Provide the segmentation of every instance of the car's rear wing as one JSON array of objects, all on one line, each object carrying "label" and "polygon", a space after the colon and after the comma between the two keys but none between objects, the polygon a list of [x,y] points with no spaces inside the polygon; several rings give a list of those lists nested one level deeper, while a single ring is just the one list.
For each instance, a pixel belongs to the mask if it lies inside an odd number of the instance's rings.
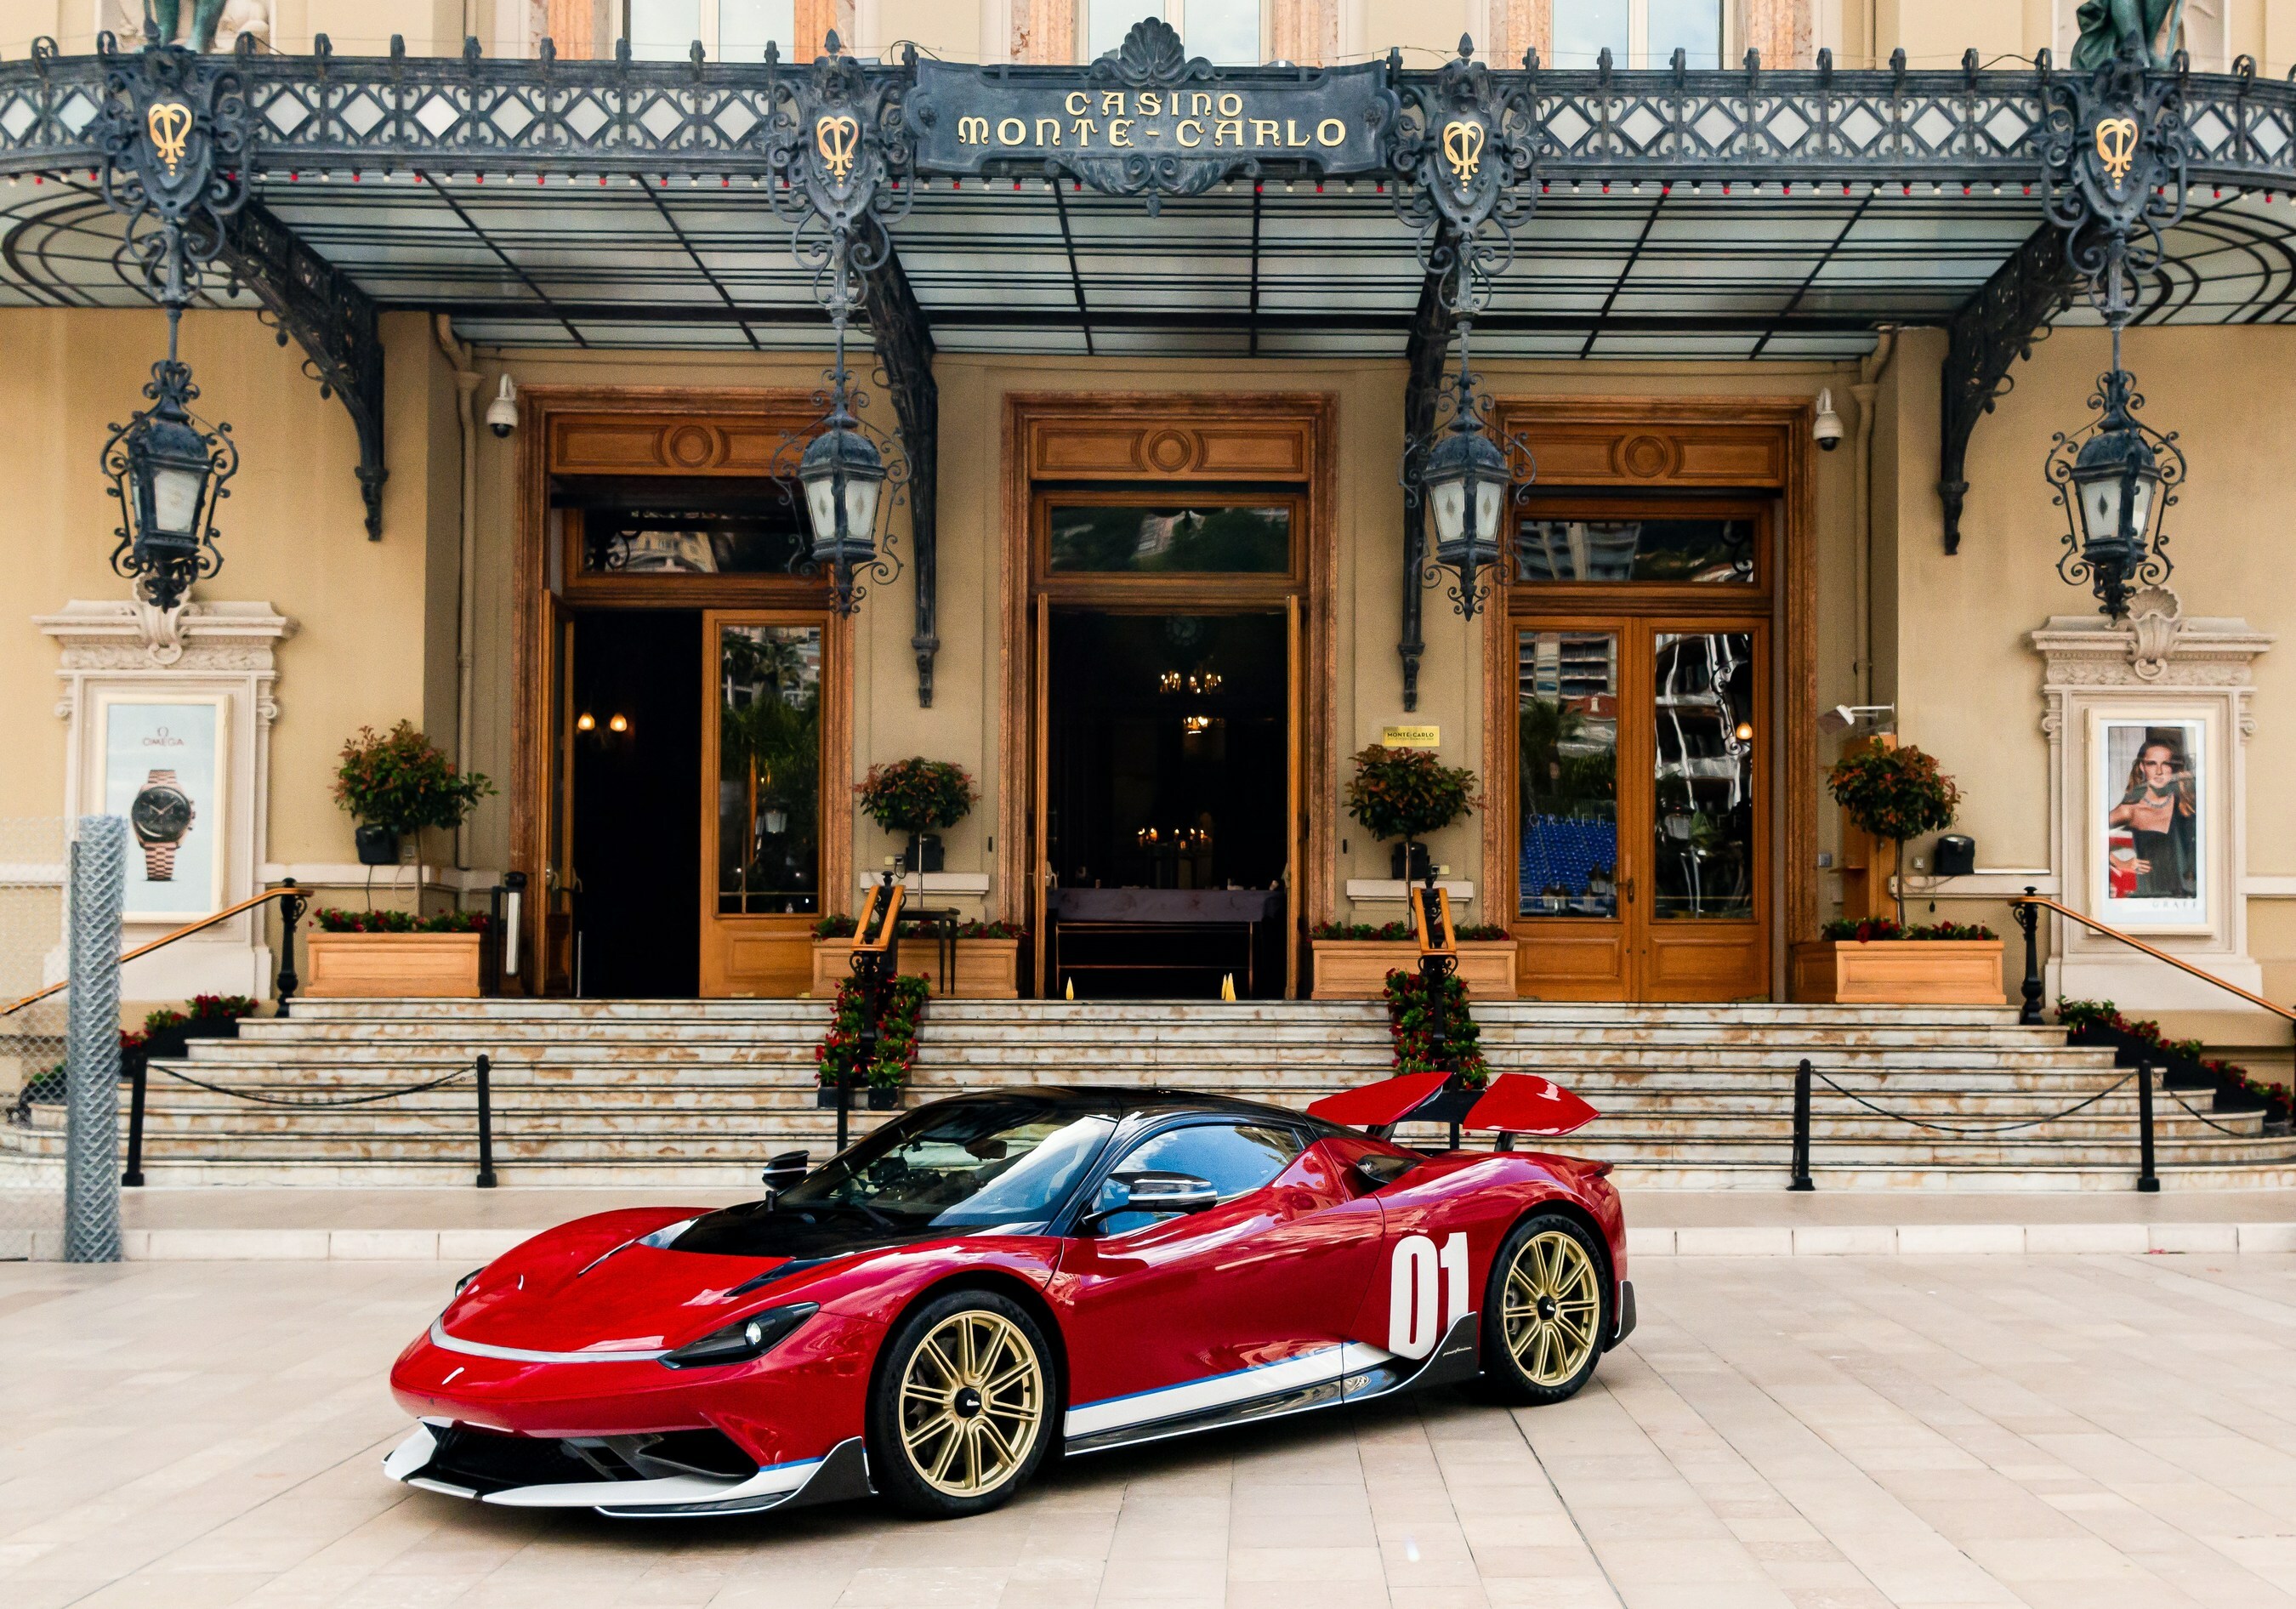
[{"label": "car's rear wing", "polygon": [[1534,1074],[1500,1073],[1480,1090],[1438,1071],[1404,1075],[1324,1097],[1308,1106],[1309,1114],[1341,1126],[1362,1128],[1381,1137],[1404,1121],[1456,1122],[1465,1129],[1493,1131],[1505,1137],[1519,1135],[1556,1138],[1577,1131],[1601,1115],[1591,1105],[1550,1080]]}]

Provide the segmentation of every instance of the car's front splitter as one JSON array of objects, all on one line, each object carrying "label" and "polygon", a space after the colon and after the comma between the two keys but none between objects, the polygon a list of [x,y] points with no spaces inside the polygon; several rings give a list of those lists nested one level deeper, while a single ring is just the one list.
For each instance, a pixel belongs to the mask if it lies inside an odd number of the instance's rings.
[{"label": "car's front splitter", "polygon": [[549,1481],[483,1490],[441,1457],[455,1431],[448,1424],[428,1422],[419,1424],[383,1461],[384,1473],[393,1479],[423,1490],[504,1506],[529,1508],[591,1508],[605,1515],[629,1517],[689,1517],[752,1513],[865,1496],[871,1492],[863,1440],[855,1436],[840,1442],[822,1457],[770,1465],[745,1476],[687,1474],[636,1479]]}]

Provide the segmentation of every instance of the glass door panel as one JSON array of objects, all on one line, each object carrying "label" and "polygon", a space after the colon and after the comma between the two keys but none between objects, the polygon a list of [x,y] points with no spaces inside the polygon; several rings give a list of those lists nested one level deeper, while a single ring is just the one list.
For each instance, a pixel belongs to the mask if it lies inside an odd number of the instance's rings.
[{"label": "glass door panel", "polygon": [[822,631],[816,625],[725,625],[719,632],[719,742],[717,795],[718,817],[717,909],[721,915],[819,914],[819,827]]},{"label": "glass door panel", "polygon": [[1527,919],[1570,916],[1616,917],[1618,911],[1618,768],[1620,655],[1617,631],[1529,630],[1518,633],[1518,812],[1521,834],[1517,915]]},{"label": "glass door panel", "polygon": [[1747,919],[1754,914],[1755,828],[1753,636],[1750,631],[1660,632],[1653,636],[1652,718],[1653,736],[1652,916],[1657,920]]}]

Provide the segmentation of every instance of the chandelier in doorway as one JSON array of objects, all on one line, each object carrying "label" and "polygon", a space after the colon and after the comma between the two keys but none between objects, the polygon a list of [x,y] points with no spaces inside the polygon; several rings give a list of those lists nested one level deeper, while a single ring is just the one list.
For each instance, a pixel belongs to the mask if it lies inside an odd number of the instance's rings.
[{"label": "chandelier in doorway", "polygon": [[149,406],[111,429],[101,455],[102,468],[122,515],[111,562],[146,605],[164,612],[180,607],[193,584],[221,568],[214,517],[240,460],[227,424],[208,426],[190,411],[199,391],[179,352],[180,317],[200,289],[201,271],[224,252],[227,221],[246,201],[247,106],[236,70],[202,67],[195,53],[163,41],[147,10],[144,50],[105,57],[105,94],[95,133],[102,158],[99,184],[105,203],[125,218],[125,255],[141,262],[146,290],[168,315],[168,349],[143,390]]},{"label": "chandelier in doorway", "polygon": [[1471,622],[1493,589],[1510,506],[1522,498],[1537,470],[1527,442],[1500,428],[1470,357],[1473,322],[1488,303],[1493,280],[1512,260],[1513,231],[1528,219],[1535,203],[1530,185],[1535,110],[1523,88],[1503,88],[1472,56],[1472,39],[1462,37],[1458,54],[1431,86],[1414,86],[1405,93],[1391,158],[1398,180],[1395,203],[1400,218],[1418,233],[1420,258],[1434,295],[1434,363],[1440,363],[1445,329],[1456,332],[1459,355],[1448,384],[1427,411],[1424,429],[1407,430],[1400,472],[1409,523],[1411,563],[1422,584],[1444,584],[1456,611]]},{"label": "chandelier in doorway", "polygon": [[826,579],[836,613],[851,616],[873,586],[889,583],[901,573],[890,530],[890,513],[902,499],[906,466],[860,415],[868,400],[847,363],[847,340],[851,321],[865,302],[866,279],[887,265],[893,243],[887,226],[908,210],[911,192],[889,181],[906,163],[906,132],[898,99],[888,84],[873,81],[832,31],[810,72],[788,80],[768,147],[769,193],[776,212],[791,226],[798,259],[813,271],[816,295],[829,316],[833,360],[816,400],[824,415],[816,429],[785,445],[803,497],[810,539],[791,560],[793,572]]},{"label": "chandelier in doorway", "polygon": [[2163,522],[2185,477],[2185,461],[2174,432],[2163,433],[2136,418],[2144,401],[2123,362],[2122,332],[2133,319],[2139,279],[2156,271],[2162,255],[2161,230],[2182,217],[2185,202],[2185,151],[2181,97],[2177,78],[2148,74],[2140,45],[2124,39],[2122,53],[2090,74],[2048,84],[2048,120],[2043,143],[2045,203],[2049,218],[2065,233],[2068,259],[2111,333],[2112,360],[2088,402],[2094,419],[2080,430],[2054,434],[2045,472],[2068,524],[2057,571],[2069,584],[2088,583],[2106,616],[2120,620],[2136,589],[2165,580],[2171,569]]}]

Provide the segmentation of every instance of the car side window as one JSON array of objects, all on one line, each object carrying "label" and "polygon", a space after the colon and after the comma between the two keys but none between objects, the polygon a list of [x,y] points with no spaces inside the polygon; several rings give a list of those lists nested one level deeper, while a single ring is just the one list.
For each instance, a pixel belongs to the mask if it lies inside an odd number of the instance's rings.
[{"label": "car side window", "polygon": [[1277,1177],[1304,1148],[1297,1131],[1284,1126],[1218,1122],[1189,1125],[1154,1135],[1138,1144],[1116,1164],[1114,1173],[1155,1170],[1189,1174],[1210,1182],[1223,1202],[1259,1189]]}]

